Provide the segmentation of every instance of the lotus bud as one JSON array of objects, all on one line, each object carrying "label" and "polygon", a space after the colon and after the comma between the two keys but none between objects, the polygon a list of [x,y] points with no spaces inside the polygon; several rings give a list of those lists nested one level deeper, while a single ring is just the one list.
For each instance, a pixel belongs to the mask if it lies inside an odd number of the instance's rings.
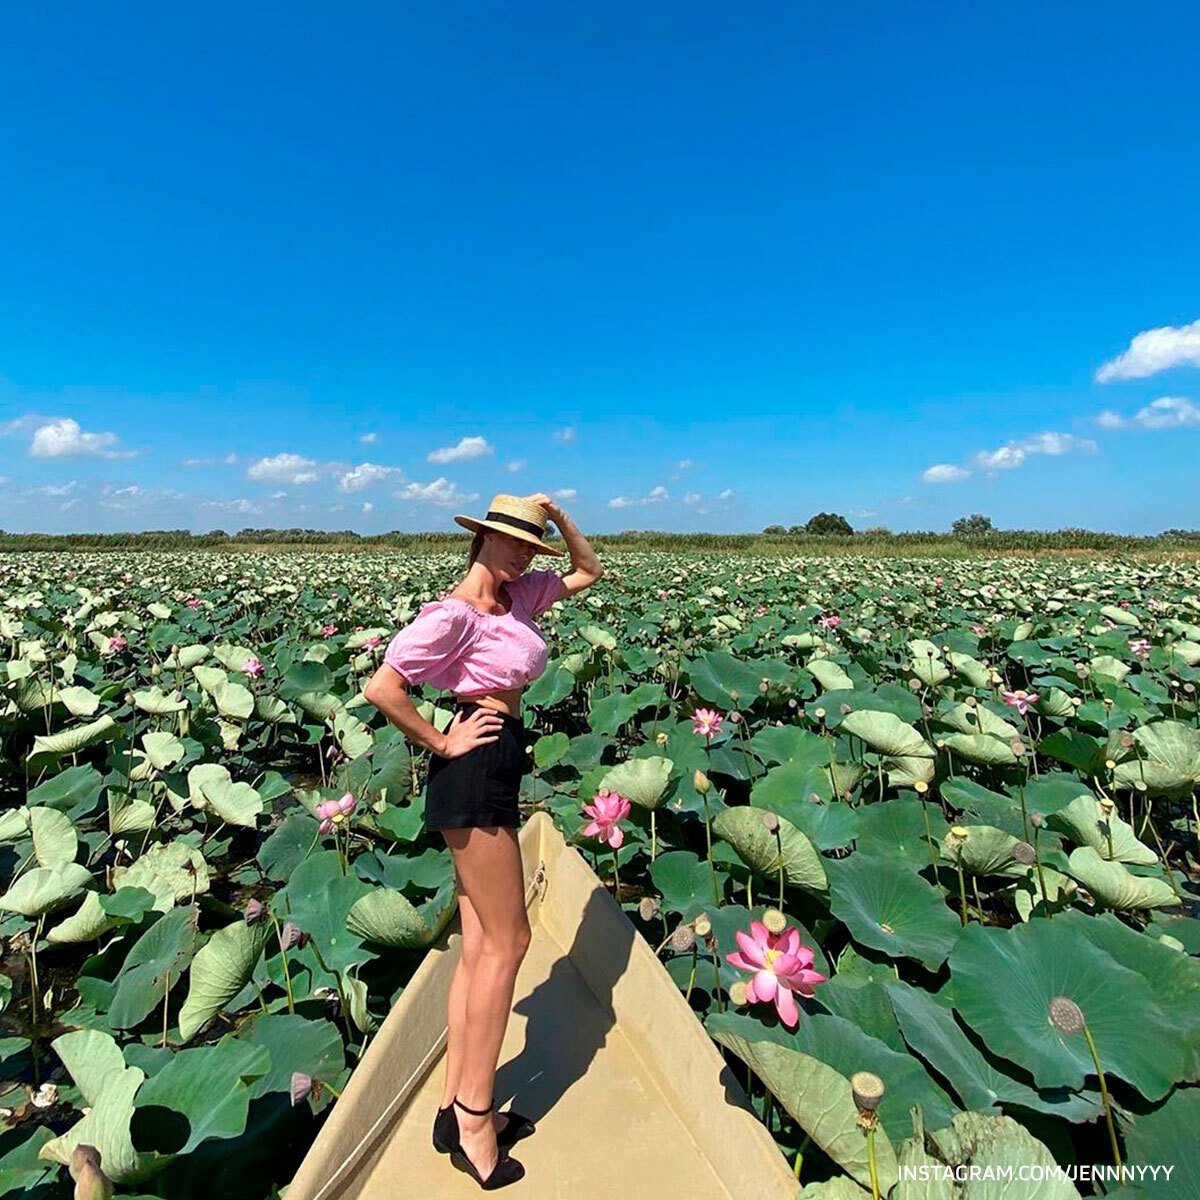
[{"label": "lotus bud", "polygon": [[667,734],[661,731],[656,734],[655,741],[657,746],[662,747],[667,745],[669,739]]},{"label": "lotus bud", "polygon": [[782,933],[787,925],[787,918],[783,912],[776,908],[768,908],[763,913],[762,922],[769,932],[775,934]]},{"label": "lotus bud", "polygon": [[69,1166],[70,1177],[75,1181],[74,1200],[110,1200],[113,1194],[113,1183],[102,1170],[100,1153],[94,1146],[81,1143],[74,1148]]},{"label": "lotus bud", "polygon": [[701,795],[707,795],[711,786],[710,782],[706,774],[700,770],[695,769],[693,779],[693,785],[696,792]]},{"label": "lotus bud", "polygon": [[151,676],[155,678],[160,677],[162,669],[160,663],[154,663],[151,667],[150,672]]},{"label": "lotus bud", "polygon": [[808,793],[807,799],[810,804],[818,804],[822,803],[821,796],[815,792]]},{"label": "lotus bud", "polygon": [[643,921],[650,921],[659,915],[660,907],[658,900],[653,897],[644,897],[639,901],[638,910],[639,915]]},{"label": "lotus bud", "polygon": [[1035,811],[1030,814],[1030,822],[1036,830],[1043,828],[1045,824],[1045,815],[1040,811]]},{"label": "lotus bud", "polygon": [[743,719],[741,714],[738,710],[733,710],[728,713],[728,718],[731,723],[735,725],[740,723]]},{"label": "lotus bud", "polygon": [[695,945],[695,933],[692,927],[686,924],[680,924],[672,934],[670,941],[671,948],[678,953],[685,953],[693,949]]},{"label": "lotus bud", "polygon": [[779,828],[779,820],[777,814],[771,811],[764,811],[761,816],[761,820],[764,827],[771,833],[777,832]]},{"label": "lotus bud", "polygon": [[1036,854],[1034,848],[1030,843],[1023,841],[1018,841],[1014,846],[1012,850],[1012,856],[1015,861],[1022,865],[1028,866],[1033,864],[1036,859]]},{"label": "lotus bud", "polygon": [[294,1106],[306,1098],[313,1090],[313,1080],[310,1075],[300,1072],[294,1072],[291,1077],[290,1090],[291,1104]]},{"label": "lotus bud", "polygon": [[257,899],[253,898],[247,903],[244,913],[244,918],[247,925],[252,925],[260,919],[265,911],[265,906]]},{"label": "lotus bud", "polygon": [[729,994],[730,1002],[736,1007],[743,1007],[747,1002],[747,986],[745,981],[739,979],[732,984],[729,989]]},{"label": "lotus bud", "polygon": [[1060,996],[1052,999],[1049,1004],[1049,1020],[1053,1027],[1061,1033],[1069,1036],[1081,1033],[1084,1027],[1084,1015],[1076,1002],[1068,997]]},{"label": "lotus bud", "polygon": [[728,694],[731,701],[735,704],[740,700],[740,691],[737,689],[730,689]]},{"label": "lotus bud", "polygon": [[919,691],[923,685],[919,678],[913,677],[908,680],[908,685],[911,691]]},{"label": "lotus bud", "polygon": [[281,932],[281,943],[284,950],[289,949],[301,943],[302,931],[292,921],[287,921],[283,926]]}]

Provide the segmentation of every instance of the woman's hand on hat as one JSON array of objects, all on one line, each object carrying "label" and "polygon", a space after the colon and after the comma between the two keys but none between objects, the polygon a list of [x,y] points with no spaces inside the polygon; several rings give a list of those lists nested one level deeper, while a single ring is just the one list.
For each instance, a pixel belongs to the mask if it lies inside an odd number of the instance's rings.
[{"label": "woman's hand on hat", "polygon": [[449,759],[460,757],[477,746],[497,741],[503,724],[503,718],[497,713],[481,707],[474,710],[469,717],[462,719],[462,710],[456,711],[446,732],[444,745],[439,757]]},{"label": "woman's hand on hat", "polygon": [[545,509],[548,517],[552,520],[556,520],[561,513],[559,506],[553,501],[551,497],[544,493],[537,493],[526,498],[531,502],[540,505]]}]

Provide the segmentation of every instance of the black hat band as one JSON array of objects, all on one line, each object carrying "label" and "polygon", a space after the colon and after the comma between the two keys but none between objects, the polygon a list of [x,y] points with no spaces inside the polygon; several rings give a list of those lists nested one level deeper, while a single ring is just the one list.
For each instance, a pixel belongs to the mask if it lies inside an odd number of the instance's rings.
[{"label": "black hat band", "polygon": [[524,520],[505,513],[489,510],[484,520],[506,524],[537,536],[540,538],[544,532],[544,528],[536,523]]}]

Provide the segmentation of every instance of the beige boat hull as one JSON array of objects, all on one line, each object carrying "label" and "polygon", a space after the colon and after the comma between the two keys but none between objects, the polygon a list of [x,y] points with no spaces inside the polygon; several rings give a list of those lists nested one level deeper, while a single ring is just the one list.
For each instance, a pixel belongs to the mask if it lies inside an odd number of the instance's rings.
[{"label": "beige boat hull", "polygon": [[[568,1197],[572,1200],[640,1200],[654,1196],[683,1200],[795,1200],[800,1187],[773,1139],[749,1108],[744,1092],[665,969],[577,850],[567,844],[547,813],[537,812],[522,826],[520,840],[532,940],[516,981],[513,1007],[499,1059],[495,1095],[497,1109],[511,1104],[535,1121],[538,1130],[513,1148],[527,1175],[503,1191],[514,1199]],[[428,954],[382,1025],[284,1194],[286,1200],[449,1200],[477,1195],[480,1187],[434,1150],[429,1139],[444,1080],[447,996],[462,944],[458,914]]]}]

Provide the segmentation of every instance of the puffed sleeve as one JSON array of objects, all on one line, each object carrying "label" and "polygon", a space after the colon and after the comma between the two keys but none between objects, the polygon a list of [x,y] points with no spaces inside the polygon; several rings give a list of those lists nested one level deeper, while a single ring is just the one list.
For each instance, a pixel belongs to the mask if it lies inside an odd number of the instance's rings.
[{"label": "puffed sleeve", "polygon": [[435,602],[422,608],[416,618],[394,636],[385,652],[384,661],[411,683],[418,684],[443,671],[464,655],[474,640],[476,626],[467,605],[442,605]]},{"label": "puffed sleeve", "polygon": [[522,600],[530,616],[537,617],[560,598],[562,578],[556,571],[550,569],[525,573],[518,580]]}]

